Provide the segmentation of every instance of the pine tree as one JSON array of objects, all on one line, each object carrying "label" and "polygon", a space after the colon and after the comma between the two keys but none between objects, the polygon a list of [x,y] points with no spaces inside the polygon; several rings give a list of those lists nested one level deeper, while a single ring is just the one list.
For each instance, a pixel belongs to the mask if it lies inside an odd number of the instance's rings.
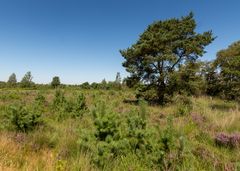
[{"label": "pine tree", "polygon": [[16,74],[14,73],[12,74],[11,74],[9,78],[7,84],[8,82],[8,85],[12,86],[16,86],[17,82]]},{"label": "pine tree", "polygon": [[133,78],[138,78],[144,83],[145,87],[143,92],[150,90],[155,93],[156,100],[160,103],[164,103],[165,97],[167,93],[167,89],[169,85],[170,74],[179,69],[180,64],[183,64],[187,62],[194,62],[205,53],[204,48],[214,40],[213,36],[211,31],[205,32],[201,34],[195,32],[196,23],[191,12],[188,16],[183,17],[180,19],[175,18],[163,21],[158,21],[148,26],[148,27],[140,37],[138,41],[130,47],[124,50],[120,50],[121,55],[126,59],[123,65]]}]

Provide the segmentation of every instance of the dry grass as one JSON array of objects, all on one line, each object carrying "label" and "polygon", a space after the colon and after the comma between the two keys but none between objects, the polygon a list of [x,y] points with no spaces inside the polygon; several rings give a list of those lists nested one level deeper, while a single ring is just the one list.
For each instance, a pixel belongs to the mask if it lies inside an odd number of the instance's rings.
[{"label": "dry grass", "polygon": [[0,136],[0,162],[1,170],[19,170],[20,168],[23,170],[27,170],[31,171],[32,170],[55,170],[52,168],[54,165],[54,157],[53,152],[49,151],[51,150],[44,149],[37,153],[30,151],[25,148],[24,149],[25,145],[14,141],[13,139],[14,135],[10,133],[1,133]]},{"label": "dry grass", "polygon": [[[11,132],[4,130],[0,130],[0,170],[6,171],[19,170],[29,171],[40,170],[45,170],[49,171],[56,170],[74,170],[91,171],[98,170],[91,162],[91,154],[77,153],[74,150],[78,149],[77,142],[79,133],[77,127],[91,129],[92,121],[89,116],[78,120],[71,119],[58,122],[53,120],[48,122],[49,130],[39,130],[26,136],[24,140],[15,141],[16,133]],[[205,168],[211,168],[207,163],[215,162],[222,165],[223,169],[225,164],[227,169],[232,170],[232,163],[240,159],[240,154],[239,149],[230,151],[232,150],[221,148],[217,148],[212,142],[213,136],[219,132],[240,132],[240,113],[238,104],[231,102],[225,102],[219,99],[214,99],[207,97],[201,97],[197,98],[192,98],[193,108],[191,112],[205,119],[198,123],[193,120],[190,113],[184,116],[174,116],[174,126],[178,131],[184,135],[187,141],[186,144],[188,152],[192,153],[192,157],[185,161],[182,167],[186,169],[190,167],[199,170]],[[123,92],[117,91],[113,91],[83,90],[86,97],[87,104],[91,111],[94,106],[94,102],[98,100],[105,100],[110,107],[116,112],[124,115],[132,111],[137,110],[139,106],[129,103],[124,103],[124,99],[133,100],[135,95],[130,91]],[[166,120],[169,115],[174,115],[177,109],[177,105],[168,105],[166,106],[148,106],[147,109],[149,125],[162,127],[166,126]],[[37,95],[38,91],[12,91],[0,91],[0,95],[4,94],[6,99],[0,101],[0,108],[16,101],[24,100],[27,103],[31,103]],[[143,169],[138,167],[138,161],[130,155],[115,162],[116,166],[108,167],[114,170],[139,170]],[[40,138],[50,138],[56,136],[58,141],[54,147],[42,146],[37,150],[33,148],[33,144],[38,142]],[[43,94],[50,105],[54,97],[54,90],[44,90]],[[65,93],[68,98],[80,92],[79,90],[66,90]],[[47,110],[45,116],[52,116],[51,112]],[[196,156],[193,152],[199,153],[203,156]]]}]

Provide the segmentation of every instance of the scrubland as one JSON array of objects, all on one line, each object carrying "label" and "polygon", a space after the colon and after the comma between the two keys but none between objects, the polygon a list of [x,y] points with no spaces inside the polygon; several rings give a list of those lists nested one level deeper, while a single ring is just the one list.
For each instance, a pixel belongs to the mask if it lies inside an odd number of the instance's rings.
[{"label": "scrubland", "polygon": [[142,100],[136,101],[133,90],[87,90],[75,88],[36,90],[13,89],[0,89],[0,170],[8,171],[13,170],[84,170],[127,170],[131,171],[136,170],[240,170],[240,152],[239,148],[240,136],[240,112],[238,103],[205,96],[197,97],[190,97],[178,96],[174,97],[174,102],[164,106],[156,105],[151,105]]}]

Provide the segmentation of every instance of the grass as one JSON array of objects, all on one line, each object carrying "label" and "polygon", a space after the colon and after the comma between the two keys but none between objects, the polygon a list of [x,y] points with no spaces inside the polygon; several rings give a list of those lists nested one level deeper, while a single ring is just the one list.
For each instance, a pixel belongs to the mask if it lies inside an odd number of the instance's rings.
[{"label": "grass", "polygon": [[[85,130],[87,134],[95,131],[94,122],[91,112],[96,108],[96,105],[100,100],[105,101],[108,109],[117,114],[123,124],[128,115],[135,111],[140,110],[140,106],[132,103],[125,103],[124,100],[134,100],[134,92],[127,90],[122,91],[106,90],[91,90],[69,89],[64,89],[66,99],[72,99],[75,94],[83,93],[86,98],[86,103],[88,107],[88,112],[81,117],[77,118],[68,117],[61,120],[56,119],[57,113],[53,111],[51,105],[54,98],[55,90],[25,90],[5,89],[0,91],[0,170],[64,170],[128,170],[167,170],[167,166],[159,167],[157,165],[149,166],[150,160],[141,159],[135,154],[130,152],[126,155],[122,155],[105,162],[104,167],[98,167],[92,160],[97,155],[89,150],[84,150],[80,147],[79,142]],[[240,168],[240,151],[238,147],[234,149],[216,146],[214,142],[215,135],[220,132],[235,133],[240,132],[240,117],[239,104],[232,102],[228,102],[203,96],[205,97],[191,97],[192,105],[192,111],[182,115],[175,115],[178,105],[176,104],[169,104],[165,106],[151,106],[147,105],[146,110],[147,116],[146,120],[150,135],[156,129],[161,131],[167,128],[169,115],[173,116],[173,126],[176,136],[182,137],[182,142],[177,141],[175,142],[179,147],[179,143],[184,143],[183,159],[181,163],[173,163],[171,170],[236,170]],[[28,133],[23,133],[7,129],[5,118],[7,106],[20,102],[27,105],[31,105],[39,93],[46,98],[46,103],[44,104],[43,117],[45,124]],[[165,164],[171,160],[171,155],[166,159]]]}]

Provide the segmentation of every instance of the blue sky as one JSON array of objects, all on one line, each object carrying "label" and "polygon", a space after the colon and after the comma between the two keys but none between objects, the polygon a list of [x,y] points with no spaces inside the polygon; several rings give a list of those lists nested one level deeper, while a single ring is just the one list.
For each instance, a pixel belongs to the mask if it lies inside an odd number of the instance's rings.
[{"label": "blue sky", "polygon": [[210,45],[206,48],[207,52],[202,59],[207,60],[214,59],[217,51],[226,47],[234,41],[240,40],[240,24],[239,20],[240,16],[240,0],[234,0],[229,1],[225,0],[82,0],[0,0],[0,81],[6,81],[11,73],[15,72],[19,81],[27,71],[31,71],[34,78],[33,81],[39,83],[49,83],[54,75],[60,76],[62,83],[78,84],[86,81],[93,82],[98,82],[105,78],[108,80],[114,80],[117,72],[121,73],[122,77],[126,76],[127,74],[122,66],[123,59],[119,53],[119,49],[124,49],[135,43],[139,36],[146,28],[150,24],[154,21],[187,15],[190,11],[194,12],[197,23],[197,32],[212,30],[217,39]]}]

